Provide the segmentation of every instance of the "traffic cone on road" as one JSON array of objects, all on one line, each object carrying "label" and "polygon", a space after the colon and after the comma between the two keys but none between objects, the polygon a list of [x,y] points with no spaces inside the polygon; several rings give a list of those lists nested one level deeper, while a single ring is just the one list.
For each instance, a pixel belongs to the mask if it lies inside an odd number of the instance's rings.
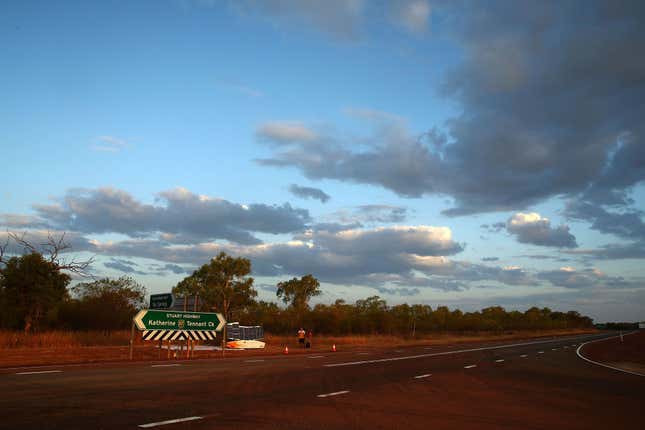
[{"label": "traffic cone on road", "polygon": [[284,353],[285,355],[289,353],[289,351],[288,346],[285,346]]},{"label": "traffic cone on road", "polygon": [[332,352],[336,352],[336,347],[334,343],[332,346]]}]

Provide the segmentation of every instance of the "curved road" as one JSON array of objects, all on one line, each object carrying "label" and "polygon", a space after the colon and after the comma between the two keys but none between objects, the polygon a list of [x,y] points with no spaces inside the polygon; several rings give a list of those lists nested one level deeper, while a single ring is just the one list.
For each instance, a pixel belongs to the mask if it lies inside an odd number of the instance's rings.
[{"label": "curved road", "polygon": [[601,334],[548,340],[432,347],[416,347],[316,354],[218,359],[158,364],[142,363],[19,369],[0,369],[0,428],[13,429],[283,429],[327,429],[506,428],[545,429],[640,428],[643,424],[642,406],[645,395],[645,378],[593,365],[578,358],[576,348],[584,341],[612,336]]}]

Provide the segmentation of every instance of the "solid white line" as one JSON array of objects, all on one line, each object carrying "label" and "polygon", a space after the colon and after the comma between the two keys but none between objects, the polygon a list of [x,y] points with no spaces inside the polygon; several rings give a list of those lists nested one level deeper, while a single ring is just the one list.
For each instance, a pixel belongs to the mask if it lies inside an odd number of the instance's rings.
[{"label": "solid white line", "polygon": [[343,391],[333,392],[332,393],[322,394],[317,395],[318,398],[323,398],[340,395],[345,394],[350,392],[346,390]]},{"label": "solid white line", "polygon": [[28,375],[41,374],[60,373],[63,371],[61,370],[50,370],[48,371],[39,371],[23,372],[19,372],[15,374],[17,375]]},{"label": "solid white line", "polygon": [[157,367],[178,367],[183,365],[181,364],[159,364],[157,365],[153,365],[149,366],[154,368]]},{"label": "solid white line", "polygon": [[469,366],[464,366],[464,369],[469,369],[477,367],[477,365],[467,365]]},{"label": "solid white line", "polygon": [[[603,339],[599,339],[582,343],[577,349],[576,352],[579,357],[587,362],[614,370],[634,375],[641,376],[645,377],[645,374],[643,374],[623,369],[612,366],[599,362],[594,361],[583,356],[581,352],[582,348],[587,344],[600,341],[607,340],[620,337],[620,335],[615,336]],[[625,336],[637,333],[639,331],[635,331],[627,334],[622,334]]]},{"label": "solid white line", "polygon": [[419,379],[426,378],[432,376],[431,374],[424,374],[422,375],[414,376],[414,379]]},{"label": "solid white line", "polygon": [[500,363],[506,361],[503,359],[497,359],[499,360],[495,360],[495,362]]},{"label": "solid white line", "polygon": [[519,356],[522,358],[525,358],[529,356],[525,354],[524,354]]},{"label": "solid white line", "polygon": [[191,416],[193,417],[188,417],[169,420],[164,421],[138,425],[138,427],[143,428],[150,428],[160,426],[177,423],[189,421],[200,420],[204,418],[200,416]]},{"label": "solid white line", "polygon": [[[509,344],[486,347],[475,348],[434,353],[421,354],[408,356],[402,356],[398,357],[377,359],[349,362],[325,364],[324,367],[336,367],[358,365],[369,364],[394,361],[423,358],[472,352],[507,348],[530,345],[557,342],[562,341],[561,340],[551,340],[539,341],[524,343]],[[361,355],[366,353],[357,353]]]}]

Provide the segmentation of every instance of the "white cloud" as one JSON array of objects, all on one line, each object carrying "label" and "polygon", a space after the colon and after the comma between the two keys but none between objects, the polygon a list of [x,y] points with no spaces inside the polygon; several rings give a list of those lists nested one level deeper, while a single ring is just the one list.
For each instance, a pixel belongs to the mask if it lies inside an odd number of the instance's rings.
[{"label": "white cloud", "polygon": [[112,136],[104,135],[103,136],[99,136],[93,139],[93,144],[89,147],[95,151],[108,152],[119,152],[128,146],[128,142],[126,140]]},{"label": "white cloud", "polygon": [[401,1],[397,2],[394,10],[394,14],[393,18],[395,22],[402,26],[407,30],[413,33],[423,33],[427,28],[431,12],[431,8],[429,2],[426,0],[411,0],[409,1]]}]

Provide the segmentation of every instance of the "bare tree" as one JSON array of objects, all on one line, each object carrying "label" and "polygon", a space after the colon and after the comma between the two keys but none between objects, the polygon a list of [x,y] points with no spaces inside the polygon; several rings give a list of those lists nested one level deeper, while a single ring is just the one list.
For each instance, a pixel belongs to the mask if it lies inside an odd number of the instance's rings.
[{"label": "bare tree", "polygon": [[19,234],[12,232],[7,232],[7,238],[4,244],[0,246],[0,264],[6,265],[7,261],[6,256],[10,240],[13,240],[18,246],[23,248],[24,254],[41,254],[47,261],[56,266],[58,270],[70,272],[85,277],[93,277],[87,270],[94,261],[94,256],[86,260],[66,259],[60,255],[73,247],[65,239],[66,233],[64,232],[57,238],[50,232],[47,233],[47,239],[44,243],[35,244],[27,240],[25,232]]}]

